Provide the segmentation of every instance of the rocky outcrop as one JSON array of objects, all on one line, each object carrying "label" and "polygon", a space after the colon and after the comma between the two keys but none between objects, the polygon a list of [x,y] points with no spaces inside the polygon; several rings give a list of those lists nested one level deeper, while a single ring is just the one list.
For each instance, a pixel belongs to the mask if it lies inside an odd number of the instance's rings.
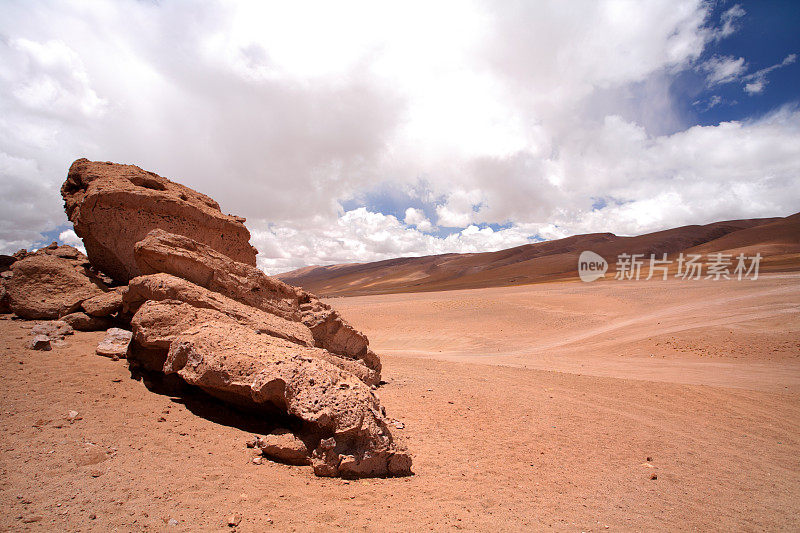
[{"label": "rocky outcrop", "polygon": [[[257,441],[263,455],[291,464],[310,464],[318,476],[365,477],[410,475],[412,458],[394,439],[374,390],[380,381],[381,360],[369,349],[367,337],[350,326],[332,308],[309,293],[269,277],[255,267],[255,249],[248,244],[249,234],[240,218],[222,214],[217,203],[202,194],[134,166],[78,160],[73,164],[62,190],[67,215],[87,248],[89,259],[74,248],[54,243],[32,254],[23,250],[0,261],[0,288],[0,313],[5,302],[22,318],[63,318],[35,326],[31,333],[41,336],[35,344],[40,349],[65,345],[64,335],[73,330],[109,329],[96,353],[114,359],[127,358],[134,375],[140,375],[148,383],[185,392],[187,386],[199,388],[232,406],[245,409],[268,418],[276,415],[297,433],[276,432]],[[129,323],[132,331],[109,327]]]},{"label": "rocky outcrop", "polygon": [[97,317],[108,317],[118,313],[122,308],[123,294],[127,291],[127,287],[119,287],[110,291],[91,298],[82,302],[81,306],[87,315]]},{"label": "rocky outcrop", "polygon": [[301,323],[291,321],[253,308],[194,284],[186,280],[167,274],[155,274],[135,278],[131,281],[123,298],[123,311],[130,314],[136,313],[141,305],[147,301],[175,300],[186,303],[195,308],[215,310],[249,327],[255,331],[291,341],[300,345],[313,345],[313,338],[309,330]]},{"label": "rocky outcrop", "polygon": [[[165,299],[167,300],[148,300],[140,307],[131,320],[131,326],[134,333],[134,339],[130,359],[132,363],[148,371],[162,371],[169,347],[175,338],[195,325],[203,323],[214,323],[232,325],[242,325],[262,334],[270,334],[255,320],[241,320],[214,309],[195,307],[182,301]],[[313,348],[309,337],[308,342],[294,343],[311,349],[305,352],[316,359],[323,360],[354,375],[369,385],[377,384],[377,375],[359,362],[341,358],[321,349]],[[282,337],[285,341],[289,335]]]},{"label": "rocky outcrop", "polygon": [[144,274],[169,273],[248,305],[287,319],[299,321],[301,317],[298,301],[299,295],[297,289],[266,275],[256,267],[233,260],[209,247],[186,236],[173,234],[160,230],[154,230],[135,245],[134,256],[140,271]]},{"label": "rocky outcrop", "polygon": [[141,271],[147,273],[165,272],[187,280],[237,301],[287,319],[300,321],[310,329],[316,346],[338,355],[361,362],[380,377],[381,364],[379,358],[369,349],[367,337],[345,322],[337,312],[311,294],[270,277],[258,269],[249,265],[238,263],[208,247],[187,237],[155,229],[135,246],[135,257]]},{"label": "rocky outcrop", "polygon": [[187,383],[198,387],[226,402],[249,408],[272,409],[296,417],[312,429],[319,444],[311,456],[315,474],[326,476],[359,477],[410,475],[411,460],[407,453],[396,445],[386,423],[379,402],[370,388],[354,376],[314,357],[311,349],[266,335],[260,335],[246,326],[210,322],[196,325],[179,335],[171,342],[164,368],[165,374],[176,373]]},{"label": "rocky outcrop", "polygon": [[72,247],[63,246],[53,249],[45,249],[15,262],[11,266],[12,277],[5,282],[10,309],[20,317],[28,319],[55,319],[78,310],[82,302],[103,292],[105,285],[90,270],[84,256]]},{"label": "rocky outcrop", "polygon": [[78,236],[82,238],[89,258],[95,267],[122,283],[140,274],[133,255],[133,246],[153,229],[160,228],[176,234],[189,236],[241,263],[255,265],[256,250],[248,243],[250,236],[242,218],[223,214],[214,199],[133,165],[123,165],[79,159],[73,163],[61,190],[66,212]]}]

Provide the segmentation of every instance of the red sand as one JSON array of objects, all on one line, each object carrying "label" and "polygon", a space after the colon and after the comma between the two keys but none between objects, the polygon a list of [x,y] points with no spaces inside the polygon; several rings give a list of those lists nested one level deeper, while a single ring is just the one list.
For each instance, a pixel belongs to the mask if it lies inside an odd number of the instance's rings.
[{"label": "red sand", "polygon": [[[93,355],[101,333],[77,333],[66,347],[38,353],[24,348],[31,323],[0,319],[1,417],[0,530],[223,530],[231,514],[241,514],[240,531],[357,529],[415,531],[430,529],[603,531],[610,530],[799,530],[800,521],[800,275],[768,275],[755,282],[569,282],[502,288],[333,299],[348,320],[367,334],[383,360],[387,384],[378,391],[387,412],[406,426],[393,432],[415,453],[415,477],[400,479],[348,481],[315,478],[309,468],[273,464],[253,465],[246,445],[251,421],[216,405],[158,395],[131,378],[124,364]],[[66,421],[69,410],[79,411],[80,420]]]}]

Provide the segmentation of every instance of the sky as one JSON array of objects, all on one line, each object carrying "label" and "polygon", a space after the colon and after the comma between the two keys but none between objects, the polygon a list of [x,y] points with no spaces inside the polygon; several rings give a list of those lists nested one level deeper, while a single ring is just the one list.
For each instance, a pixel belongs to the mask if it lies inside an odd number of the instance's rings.
[{"label": "sky", "polygon": [[80,157],[135,164],[214,197],[225,212],[246,217],[261,268],[272,274],[309,265],[372,261],[402,256],[488,251],[588,232],[632,235],[684,225],[740,218],[784,216],[800,211],[800,36],[800,2],[787,1],[531,1],[277,2],[101,0],[73,1],[1,0],[0,5],[0,254],[57,241],[81,245],[64,213],[59,190],[72,161]]}]

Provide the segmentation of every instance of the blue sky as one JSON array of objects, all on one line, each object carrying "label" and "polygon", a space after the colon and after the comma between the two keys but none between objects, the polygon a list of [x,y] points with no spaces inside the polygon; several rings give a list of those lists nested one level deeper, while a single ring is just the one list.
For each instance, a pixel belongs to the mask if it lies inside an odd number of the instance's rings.
[{"label": "blue sky", "polygon": [[99,0],[95,2],[6,0],[0,8],[0,254],[57,240],[80,245],[64,214],[59,188],[72,161],[79,157],[137,164],[215,197],[226,212],[246,216],[262,269],[274,273],[308,265],[380,260],[398,256],[488,251],[581,233],[609,231],[625,235],[727,219],[789,215],[800,210],[800,111],[798,107],[800,3],[794,2],[707,2],[700,0],[501,2],[478,0],[385,2],[171,1]]},{"label": "blue sky", "polygon": [[[744,13],[735,20],[736,30],[731,35],[709,44],[700,58],[701,63],[715,57],[744,59],[744,71],[727,82],[710,87],[706,82],[706,73],[689,69],[676,78],[673,88],[677,100],[684,103],[688,122],[702,125],[715,125],[725,121],[744,120],[763,115],[783,105],[797,103],[800,85],[800,63],[797,59],[766,74],[761,79],[765,84],[761,92],[750,94],[745,89],[748,81],[742,78],[780,64],[787,58],[800,53],[800,38],[797,33],[800,26],[800,3],[792,1],[753,1],[738,3]],[[731,7],[731,3],[715,3],[711,16],[720,25],[720,19]],[[709,108],[715,97],[719,97],[719,103]],[[758,78],[753,78],[748,83],[758,82]]]}]

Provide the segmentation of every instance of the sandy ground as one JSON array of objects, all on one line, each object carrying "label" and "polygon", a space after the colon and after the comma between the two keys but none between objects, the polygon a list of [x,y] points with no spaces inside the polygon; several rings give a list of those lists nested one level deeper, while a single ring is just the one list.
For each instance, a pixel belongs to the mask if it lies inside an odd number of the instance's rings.
[{"label": "sandy ground", "polygon": [[[383,359],[387,384],[378,391],[389,415],[406,425],[394,433],[415,453],[415,476],[402,479],[347,481],[315,478],[308,467],[253,463],[245,442],[252,433],[266,429],[260,421],[239,415],[201,397],[174,398],[152,392],[130,376],[125,364],[93,355],[100,333],[76,333],[65,347],[42,353],[24,349],[31,323],[0,319],[0,421],[0,530],[138,531],[226,530],[229,515],[241,514],[240,531],[419,530],[443,529],[604,531],[609,530],[799,530],[800,519],[800,275],[786,275],[745,282],[646,282],[560,283],[523,287],[337,299],[331,300],[353,324],[367,333]],[[79,420],[67,421],[69,410],[79,411]]]}]

